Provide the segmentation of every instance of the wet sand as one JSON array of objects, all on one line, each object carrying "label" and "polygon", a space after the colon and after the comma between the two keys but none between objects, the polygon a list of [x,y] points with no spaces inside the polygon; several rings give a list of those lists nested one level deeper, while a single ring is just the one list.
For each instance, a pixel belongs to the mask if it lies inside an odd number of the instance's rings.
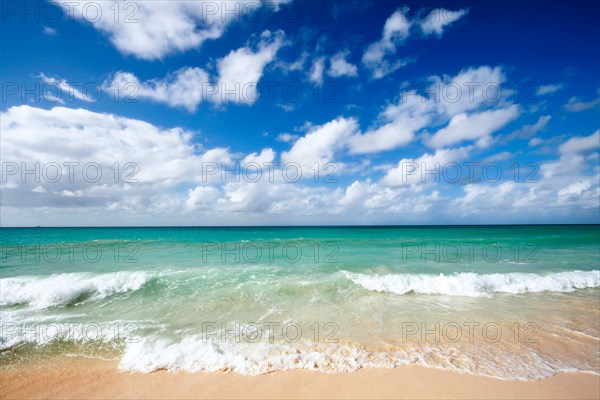
[{"label": "wet sand", "polygon": [[152,373],[133,373],[117,370],[117,361],[103,361],[84,359],[66,359],[56,363],[31,363],[15,366],[3,366],[0,370],[0,398],[5,399],[291,399],[299,398],[306,399],[324,398],[339,399],[416,399],[600,399],[600,376],[586,373],[564,373],[538,381],[508,381],[421,367],[400,367],[392,369],[363,369],[355,372],[330,374],[301,370],[279,372],[256,376],[245,376],[234,373],[196,373],[159,371]]}]

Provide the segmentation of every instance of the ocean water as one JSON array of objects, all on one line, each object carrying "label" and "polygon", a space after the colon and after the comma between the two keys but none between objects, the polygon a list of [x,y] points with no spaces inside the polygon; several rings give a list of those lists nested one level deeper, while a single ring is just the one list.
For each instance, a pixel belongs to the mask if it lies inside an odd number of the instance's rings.
[{"label": "ocean water", "polygon": [[0,281],[0,367],[30,362],[51,362],[57,358],[80,357],[117,360],[120,369],[143,372],[165,369],[172,371],[231,371],[249,375],[300,368],[327,372],[352,371],[360,368],[417,365],[509,379],[539,379],[564,371],[600,372],[600,226],[563,225],[557,226],[395,227],[127,228],[1,228]]}]

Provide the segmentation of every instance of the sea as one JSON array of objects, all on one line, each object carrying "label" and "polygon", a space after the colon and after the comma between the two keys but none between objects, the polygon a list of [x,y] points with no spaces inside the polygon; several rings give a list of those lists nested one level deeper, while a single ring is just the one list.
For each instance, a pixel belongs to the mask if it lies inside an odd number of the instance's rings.
[{"label": "sea", "polygon": [[493,226],[236,227],[11,228],[0,228],[0,368],[76,358],[111,360],[122,370],[143,373],[155,371],[228,372],[250,375],[297,369],[330,373],[414,365],[513,380],[536,380],[564,372],[600,373],[600,225],[505,225]]}]

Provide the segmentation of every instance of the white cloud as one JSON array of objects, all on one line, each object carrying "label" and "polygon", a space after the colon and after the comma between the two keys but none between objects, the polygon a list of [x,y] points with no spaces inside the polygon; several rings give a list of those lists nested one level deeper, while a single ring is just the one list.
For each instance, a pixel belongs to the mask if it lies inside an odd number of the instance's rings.
[{"label": "white cloud", "polygon": [[52,92],[53,89],[46,87],[46,93],[44,93],[44,97],[49,101],[54,102],[58,101],[59,102],[64,103],[62,96],[62,94],[66,94],[67,98],[67,101],[72,102],[74,98],[80,100],[88,102],[94,102],[95,100],[71,85],[65,79],[61,79],[53,77],[49,77],[42,73],[38,77],[46,84],[63,92],[57,98]]},{"label": "white cloud", "polygon": [[398,120],[368,131],[363,134],[352,137],[350,143],[350,154],[357,154],[373,153],[381,151],[387,150],[406,145],[412,141],[414,137],[413,131],[417,128],[423,127],[416,120],[417,124],[411,124],[411,121],[405,120]]},{"label": "white cloud", "polygon": [[324,164],[333,161],[335,154],[344,148],[349,138],[357,132],[359,128],[356,120],[352,118],[338,118],[327,123],[321,126],[315,127],[309,131],[306,135],[297,140],[289,151],[282,153],[282,162],[289,163],[294,162],[307,169],[315,163]]},{"label": "white cloud", "polygon": [[[273,33],[269,31],[264,31],[260,36],[260,40],[256,49],[248,46],[230,52],[228,55],[217,61],[217,69],[219,74],[218,85],[221,94],[218,101],[223,102],[232,101],[238,103],[252,103],[256,101],[257,97],[257,84],[262,76],[265,66],[273,61],[278,51],[284,44],[285,35],[281,30]],[[233,97],[228,94],[231,90],[236,94]]]},{"label": "white cloud", "polygon": [[580,101],[577,97],[571,97],[568,102],[564,107],[567,111],[574,112],[579,112],[595,108],[600,106],[600,88],[598,91],[598,97],[594,100],[588,102],[584,102]]},{"label": "white cloud", "polygon": [[550,114],[545,116],[540,116],[538,120],[535,124],[526,125],[514,131],[508,135],[504,138],[504,142],[516,139],[524,139],[522,140],[530,139],[538,133],[546,128],[548,123],[551,119]]},{"label": "white cloud", "polygon": [[346,188],[342,196],[337,202],[342,208],[349,209],[361,210],[359,215],[370,219],[377,215],[392,215],[403,214],[407,216],[407,220],[417,221],[427,216],[431,218],[432,214],[428,213],[435,204],[439,202],[440,198],[438,191],[433,191],[429,194],[425,194],[417,191],[406,188],[382,186],[368,179],[365,181],[356,181]]},{"label": "white cloud", "polygon": [[477,68],[462,69],[456,76],[432,76],[428,79],[431,83],[426,89],[424,96],[414,92],[403,91],[398,102],[387,106],[380,116],[384,123],[370,129],[362,135],[356,135],[350,139],[350,153],[355,154],[373,153],[393,149],[410,143],[414,138],[416,133],[428,127],[450,123],[447,127],[441,129],[436,135],[425,140],[431,147],[441,147],[467,140],[478,140],[478,146],[487,147],[491,140],[490,134],[518,116],[520,110],[506,99],[512,92],[501,86],[506,79],[500,67],[481,66]]},{"label": "white cloud", "polygon": [[468,9],[464,9],[456,11],[453,11],[441,8],[438,8],[431,11],[426,18],[419,22],[420,27],[423,34],[428,35],[434,34],[440,37],[443,35],[445,27],[455,22],[468,13]]},{"label": "white cloud", "polygon": [[513,156],[511,152],[505,151],[501,151],[503,152],[498,153],[486,158],[483,162],[486,163],[492,163],[502,161],[509,159]]},{"label": "white cloud", "polygon": [[322,85],[323,83],[323,77],[324,65],[325,61],[323,57],[321,57],[314,60],[313,63],[309,76],[310,80],[316,84],[318,85]]},{"label": "white cloud", "polygon": [[476,68],[474,67],[464,69],[454,76],[447,75],[430,77],[431,84],[426,91],[430,94],[429,100],[435,102],[443,113],[452,116],[465,112],[485,107],[500,107],[513,92],[502,85],[507,81],[505,75],[501,67],[480,66]]},{"label": "white cloud", "polygon": [[273,33],[266,31],[261,34],[256,46],[249,45],[232,51],[227,55],[217,61],[218,77],[211,78],[205,70],[195,67],[189,67],[183,68],[162,79],[153,79],[143,82],[130,72],[119,72],[113,76],[111,81],[105,84],[105,90],[114,95],[117,87],[120,96],[126,95],[149,100],[166,104],[172,107],[182,107],[190,112],[194,111],[200,103],[208,101],[217,104],[231,102],[252,104],[258,99],[257,85],[263,74],[264,68],[275,59],[276,53],[284,43],[284,34],[280,31]]},{"label": "white cloud", "polygon": [[166,104],[172,107],[184,107],[188,112],[193,112],[201,102],[205,101],[207,97],[207,89],[211,94],[210,89],[211,83],[207,72],[199,68],[183,68],[168,76],[162,79],[152,79],[141,83],[138,78],[131,73],[121,71],[115,74],[110,83],[106,84],[106,90],[110,92],[114,93],[114,88],[118,88],[120,96],[133,96],[137,98],[149,100]]},{"label": "white cloud", "polygon": [[275,11],[279,11],[281,9],[282,5],[286,5],[291,3],[294,1],[292,0],[271,0],[266,3],[272,6],[274,6],[273,7]]},{"label": "white cloud", "polygon": [[296,140],[299,136],[294,134],[286,133],[281,133],[275,138],[279,141],[286,142],[291,142]]},{"label": "white cloud", "polygon": [[210,1],[159,1],[121,2],[116,8],[112,2],[85,0],[76,2],[55,1],[69,16],[73,16],[78,20],[91,23],[96,29],[105,34],[116,48],[124,54],[147,60],[161,59],[165,56],[197,48],[207,40],[220,38],[229,24],[238,21],[261,5],[258,1],[239,0],[232,6]]},{"label": "white cloud", "polygon": [[[78,163],[97,162],[102,166],[104,174],[99,182],[91,183],[82,179],[81,168],[77,169],[73,183],[66,178],[58,183],[30,180],[23,183],[20,175],[10,176],[2,185],[2,222],[6,225],[68,225],[155,224],[176,225],[243,224],[421,223],[460,222],[465,215],[473,222],[481,216],[483,222],[490,222],[490,210],[503,210],[494,221],[548,221],[547,217],[584,221],[596,218],[599,198],[598,175],[585,174],[598,160],[582,154],[594,148],[592,138],[598,139],[598,131],[586,138],[572,138],[564,144],[564,153],[559,160],[543,164],[540,168],[540,183],[536,185],[508,182],[492,185],[483,183],[467,185],[463,196],[444,195],[445,183],[422,181],[421,174],[406,173],[409,163],[420,163],[423,170],[436,169],[436,163],[442,165],[467,159],[474,146],[440,150],[414,158],[403,158],[397,165],[389,166],[380,182],[368,178],[347,185],[289,183],[276,173],[274,181],[264,179],[254,183],[243,180],[223,184],[220,176],[211,176],[208,182],[202,168],[207,163],[255,162],[259,164],[275,160],[276,154],[270,147],[245,155],[233,155],[225,148],[201,149],[192,141],[193,133],[178,128],[164,129],[142,121],[78,109],[58,107],[47,110],[26,106],[10,108],[0,115],[1,126],[0,149],[3,162]],[[349,144],[352,138],[360,134],[357,120],[339,118],[321,126],[314,126],[282,157],[282,161],[302,162],[333,161]],[[127,162],[134,162],[140,167],[136,175],[137,183],[114,182],[111,167],[117,161],[122,168]]]},{"label": "white cloud", "polygon": [[537,146],[543,143],[544,142],[542,139],[535,137],[528,141],[528,146],[533,147]]},{"label": "white cloud", "polygon": [[330,67],[328,71],[328,75],[332,77],[336,77],[347,76],[352,77],[357,75],[357,67],[346,60],[346,58],[349,54],[349,51],[342,51],[333,56],[330,61]]},{"label": "white cloud", "polygon": [[600,148],[600,130],[596,130],[592,135],[583,137],[577,136],[571,138],[559,147],[559,152],[562,154],[580,154],[589,152],[597,150]]},{"label": "white cloud", "polygon": [[265,165],[274,161],[276,154],[276,152],[270,148],[267,148],[262,150],[259,154],[255,153],[252,153],[246,156],[241,162],[241,167],[251,163],[258,164],[261,168]]},{"label": "white cloud", "polygon": [[468,13],[467,9],[453,11],[440,8],[432,10],[425,19],[421,20],[416,19],[411,21],[408,16],[408,6],[395,11],[386,21],[382,33],[381,39],[369,45],[363,54],[362,62],[368,70],[370,70],[372,79],[379,79],[414,61],[414,57],[395,58],[398,48],[410,38],[413,26],[419,26],[424,38],[434,34],[438,37],[441,37],[445,27],[456,21]]},{"label": "white cloud", "polygon": [[407,6],[394,12],[386,21],[382,32],[382,36],[380,40],[368,46],[362,57],[362,62],[372,73],[372,79],[379,79],[407,64],[407,60],[397,60],[393,61],[386,59],[390,56],[395,55],[398,45],[408,38],[412,22],[407,17],[408,10]]},{"label": "white cloud", "polygon": [[536,93],[537,95],[541,96],[551,94],[563,89],[565,85],[561,84],[550,84],[546,85],[542,85],[537,88]]},{"label": "white cloud", "polygon": [[43,30],[44,34],[45,34],[49,36],[55,36],[57,33],[56,29],[46,26],[44,26]]},{"label": "white cloud", "polygon": [[216,202],[220,196],[219,190],[214,187],[210,186],[200,186],[193,189],[188,190],[188,196],[185,202],[186,206],[190,209],[195,209],[201,206],[205,206]]},{"label": "white cloud", "polygon": [[[485,95],[465,92],[460,101],[439,98],[429,89],[430,97],[425,97],[415,94],[401,98],[399,102],[388,106],[380,115],[381,124],[375,126],[364,132],[359,129],[356,121],[345,133],[330,143],[339,151],[346,150],[351,154],[366,154],[389,150],[407,145],[413,141],[416,133],[433,124],[449,123],[425,141],[431,147],[440,148],[467,141],[476,141],[479,147],[488,147],[492,141],[491,134],[516,118],[520,112],[519,106],[505,102],[491,103],[498,108],[486,110],[489,106]],[[431,77],[432,85],[467,82],[472,86],[484,87],[490,82],[504,82],[504,76],[499,68],[481,67],[461,71],[456,77]],[[319,146],[313,147],[308,140],[301,138],[294,145],[294,149],[303,148],[308,152],[319,151]],[[311,160],[317,161],[320,157],[312,156]],[[482,110],[478,112],[466,113],[476,109]],[[312,141],[318,135],[310,135]],[[502,90],[498,83],[498,89]],[[330,137],[324,133],[324,137]]]},{"label": "white cloud", "polygon": [[[8,205],[54,207],[64,207],[70,205],[105,207],[115,204],[123,207],[130,201],[143,201],[147,205],[171,187],[182,182],[201,182],[203,173],[202,164],[209,162],[231,162],[231,155],[227,149],[217,148],[201,152],[192,142],[192,133],[179,128],[162,129],[143,121],[78,109],[58,107],[47,110],[26,106],[10,108],[1,114],[1,157],[4,162],[26,163],[32,169],[37,162],[40,166],[37,177],[31,176],[23,182],[20,174],[10,175],[8,181],[15,180],[18,186],[15,190],[3,192],[3,202]],[[61,165],[61,179],[55,182],[44,178],[44,167],[52,163]],[[98,181],[86,179],[83,170],[88,163],[96,163],[102,172]],[[78,203],[66,203],[61,198],[77,195]],[[77,162],[71,173],[63,163]],[[23,192],[28,192],[35,188],[36,196],[24,196]],[[94,177],[98,167],[90,170]],[[115,171],[115,162],[120,166]]]},{"label": "white cloud", "polygon": [[433,154],[427,153],[416,159],[402,159],[395,168],[389,169],[380,182],[386,186],[396,186],[426,184],[440,181],[440,174],[432,176],[431,172],[440,171],[450,163],[455,163],[463,160],[467,158],[472,148],[471,146],[451,149],[439,149]]},{"label": "white cloud", "polygon": [[598,215],[597,211],[600,206],[600,175],[590,176],[586,172],[590,165],[581,156],[573,155],[565,155],[558,160],[544,163],[539,166],[539,173],[532,177],[534,181],[529,183],[513,180],[501,182],[496,184],[487,182],[467,185],[464,188],[464,195],[452,201],[450,207],[458,215],[463,218],[467,217],[473,219],[480,218],[488,223],[492,220],[496,221],[491,213],[497,210],[502,210],[497,221],[520,221],[520,223],[538,220],[552,220],[558,222],[571,222],[576,218],[581,221],[592,222],[598,222]]},{"label": "white cloud", "polygon": [[477,113],[469,114],[464,113],[454,116],[446,127],[439,130],[430,138],[426,141],[428,146],[436,148],[444,147],[467,141],[476,141],[480,147],[487,147],[490,142],[488,139],[491,134],[504,126],[518,116],[520,112],[518,105],[513,105],[507,108],[484,111]]},{"label": "white cloud", "polygon": [[276,68],[282,70],[285,74],[295,71],[303,71],[306,63],[310,55],[306,52],[303,52],[299,58],[296,61],[290,62],[279,60],[276,65]]}]

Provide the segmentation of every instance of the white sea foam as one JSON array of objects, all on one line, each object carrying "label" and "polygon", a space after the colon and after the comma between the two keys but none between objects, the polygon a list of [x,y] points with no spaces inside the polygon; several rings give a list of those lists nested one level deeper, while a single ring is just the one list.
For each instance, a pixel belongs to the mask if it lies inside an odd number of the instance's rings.
[{"label": "white sea foam", "polygon": [[382,275],[354,273],[344,271],[345,276],[353,282],[369,290],[399,294],[415,293],[422,294],[437,294],[453,296],[484,297],[489,297],[496,293],[509,293],[513,294],[547,292],[571,292],[577,289],[594,288],[600,287],[600,271],[572,271],[541,275],[529,273],[500,273],[492,274],[456,273],[451,275],[403,274],[386,274]]},{"label": "white sea foam", "polygon": [[162,369],[173,371],[209,372],[232,371],[246,375],[256,375],[270,372],[297,369],[307,369],[325,372],[347,372],[356,370],[368,364],[369,352],[357,347],[332,345],[327,347],[302,349],[288,344],[207,341],[199,335],[185,337],[179,341],[147,338],[134,343],[128,344],[121,359],[119,367],[124,370],[144,372],[150,372]]},{"label": "white sea foam", "polygon": [[102,274],[76,273],[66,273],[47,276],[25,276],[5,278],[0,280],[0,305],[7,306],[21,304],[27,304],[36,309],[43,309],[52,307],[68,305],[84,294],[88,294],[94,299],[100,299],[118,293],[138,290],[148,281],[149,277],[148,273],[140,271],[122,271],[111,273]]},{"label": "white sea foam", "polygon": [[148,338],[127,345],[119,364],[120,369],[147,373],[163,369],[170,371],[209,372],[230,371],[246,375],[257,375],[277,371],[304,369],[330,373],[355,371],[362,368],[392,368],[405,365],[413,365],[450,370],[505,379],[520,379],[524,380],[539,379],[567,371],[581,371],[597,373],[597,368],[577,361],[546,359],[532,350],[517,354],[505,350],[495,345],[481,351],[467,351],[449,346],[423,346],[389,349],[385,351],[374,351],[353,344],[303,345],[299,344],[251,343],[214,342],[203,340],[200,335],[183,337],[179,341],[166,339]]}]

